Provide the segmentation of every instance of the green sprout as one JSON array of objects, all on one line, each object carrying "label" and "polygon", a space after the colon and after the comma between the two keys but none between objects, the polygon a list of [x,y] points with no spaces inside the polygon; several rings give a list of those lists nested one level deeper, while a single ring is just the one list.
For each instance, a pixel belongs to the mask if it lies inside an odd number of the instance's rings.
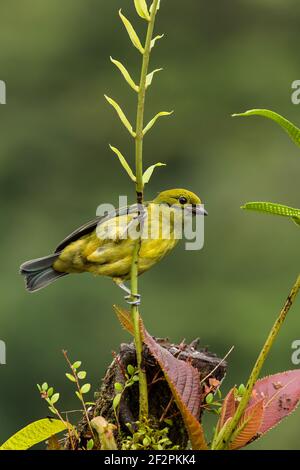
[{"label": "green sprout", "polygon": [[[139,82],[137,83],[122,62],[111,57],[110,58],[129,86],[137,95],[137,107],[135,129],[120,105],[113,99],[105,95],[105,99],[113,108],[127,131],[135,142],[135,172],[121,151],[114,146],[110,145],[110,149],[116,154],[120,163],[135,186],[137,203],[142,205],[144,197],[144,186],[149,182],[154,170],[166,164],[160,162],[153,164],[144,171],[143,164],[143,151],[144,137],[152,128],[159,118],[171,115],[174,111],[159,111],[146,125],[144,121],[146,93],[151,85],[156,74],[163,69],[159,68],[149,72],[150,55],[157,42],[164,35],[154,35],[155,18],[160,7],[160,0],[153,0],[149,9],[146,0],[134,0],[134,6],[139,17],[148,24],[145,41],[140,39],[129,19],[119,9],[119,16],[132,43],[142,57],[142,62]],[[137,359],[139,382],[139,416],[141,421],[148,418],[148,392],[146,375],[142,366],[142,355],[143,345],[140,324],[140,313],[137,305],[132,305],[131,312],[134,328],[134,335]],[[138,287],[138,262],[141,243],[141,238],[137,238],[133,252],[130,277],[131,281],[131,295],[133,300],[139,296]],[[117,393],[114,403],[116,408],[121,398]]]}]

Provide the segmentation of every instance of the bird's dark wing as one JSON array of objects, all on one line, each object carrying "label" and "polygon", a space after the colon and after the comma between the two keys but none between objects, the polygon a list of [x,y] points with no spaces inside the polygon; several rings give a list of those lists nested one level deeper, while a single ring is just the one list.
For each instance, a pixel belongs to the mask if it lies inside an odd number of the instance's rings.
[{"label": "bird's dark wing", "polygon": [[71,243],[77,240],[83,236],[94,231],[98,225],[114,217],[118,217],[124,215],[137,211],[137,206],[135,203],[134,205],[122,207],[110,213],[105,216],[100,216],[88,222],[80,227],[74,231],[63,240],[58,246],[55,251],[55,253],[59,253],[67,246]]}]

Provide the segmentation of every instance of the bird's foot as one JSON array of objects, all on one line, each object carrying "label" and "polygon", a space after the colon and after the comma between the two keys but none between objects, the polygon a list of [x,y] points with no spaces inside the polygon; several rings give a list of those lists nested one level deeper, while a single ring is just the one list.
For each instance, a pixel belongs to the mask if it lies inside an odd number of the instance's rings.
[{"label": "bird's foot", "polygon": [[[132,306],[140,306],[141,302],[141,295],[139,294],[130,294],[125,296],[125,299],[128,304]],[[131,300],[132,298],[137,299],[135,300]]]},{"label": "bird's foot", "polygon": [[[132,294],[130,289],[122,282],[116,282],[115,280],[116,283],[121,289],[127,293],[127,294],[125,297],[126,302],[130,305],[137,306],[139,306],[141,303],[141,295],[139,294]],[[136,300],[131,300],[134,299]]]}]

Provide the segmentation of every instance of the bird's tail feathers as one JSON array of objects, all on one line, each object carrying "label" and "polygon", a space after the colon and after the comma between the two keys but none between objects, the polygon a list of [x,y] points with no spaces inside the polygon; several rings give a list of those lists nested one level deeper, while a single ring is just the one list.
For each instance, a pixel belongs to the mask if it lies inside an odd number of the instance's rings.
[{"label": "bird's tail feathers", "polygon": [[30,292],[34,292],[40,290],[61,277],[65,276],[68,273],[57,272],[59,271],[54,270],[52,266],[56,259],[59,257],[60,253],[56,253],[45,257],[28,261],[22,264],[20,268],[20,273],[25,277],[26,289]]}]

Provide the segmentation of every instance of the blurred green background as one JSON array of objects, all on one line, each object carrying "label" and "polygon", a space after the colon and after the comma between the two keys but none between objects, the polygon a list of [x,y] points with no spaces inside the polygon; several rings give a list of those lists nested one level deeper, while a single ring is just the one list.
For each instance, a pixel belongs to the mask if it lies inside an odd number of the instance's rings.
[{"label": "blurred green background", "polygon": [[[146,191],[146,198],[152,198],[158,191],[172,187],[187,187],[201,195],[209,212],[205,229],[205,248],[199,252],[186,252],[183,244],[158,266],[141,278],[144,321],[152,335],[170,337],[174,342],[199,336],[202,344],[222,356],[235,344],[223,389],[245,381],[260,348],[299,270],[299,229],[288,220],[240,211],[240,204],[250,200],[268,200],[299,207],[300,152],[276,125],[261,118],[232,119],[229,114],[255,107],[272,108],[299,124],[299,108],[291,103],[291,82],[300,78],[299,45],[300,6],[298,0],[231,0],[225,1],[163,0],[156,31],[167,33],[152,55],[152,68],[164,67],[164,72],[156,76],[147,100],[147,118],[164,109],[175,109],[175,116],[161,121],[148,136],[145,148],[145,166],[162,160],[169,165],[157,171]],[[134,190],[116,158],[108,148],[108,142],[116,145],[132,160],[132,142],[103,98],[105,92],[121,103],[132,121],[135,114],[135,96],[109,61],[109,55],[124,62],[136,78],[140,70],[139,55],[128,40],[117,14],[119,6],[134,21],[140,33],[145,25],[134,13],[131,0],[22,0],[12,0],[1,4],[0,31],[0,78],[7,83],[7,105],[0,106],[1,291],[0,338],[7,343],[7,365],[0,367],[0,442],[27,423],[49,413],[39,398],[35,383],[46,380],[61,392],[61,410],[79,408],[72,386],[63,375],[67,369],[60,349],[67,349],[72,359],[81,359],[94,389],[98,386],[115,349],[130,338],[120,327],[112,311],[112,303],[123,303],[122,294],[109,280],[85,275],[67,277],[35,295],[27,294],[17,269],[22,261],[48,254],[66,234],[94,216],[97,206],[103,202],[118,203],[118,194],[128,194],[133,201]],[[291,343],[300,337],[300,304],[298,299],[267,362],[264,372],[271,373],[291,369]],[[259,449],[300,449],[299,409],[281,425],[251,447]]]}]

